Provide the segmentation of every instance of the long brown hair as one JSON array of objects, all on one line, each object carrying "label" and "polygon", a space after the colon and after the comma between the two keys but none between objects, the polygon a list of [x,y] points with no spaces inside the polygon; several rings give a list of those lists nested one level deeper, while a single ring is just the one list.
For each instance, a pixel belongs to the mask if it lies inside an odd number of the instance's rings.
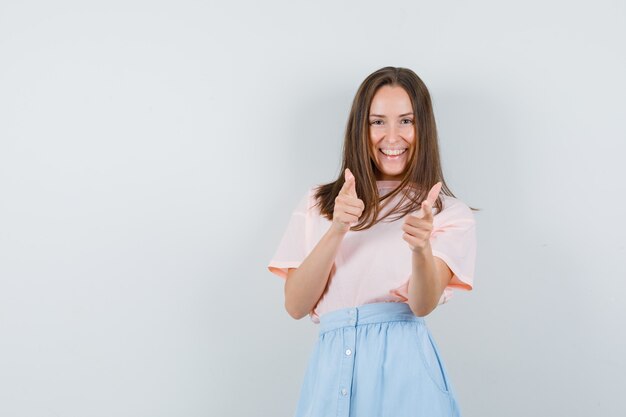
[{"label": "long brown hair", "polygon": [[[449,196],[455,197],[445,183],[441,166],[436,125],[429,92],[425,84],[411,69],[389,66],[380,69],[369,75],[360,85],[354,98],[347,122],[343,147],[342,168],[338,177],[335,181],[315,187],[315,198],[321,214],[332,222],[335,199],[343,185],[345,168],[349,168],[355,177],[357,194],[366,206],[359,221],[349,229],[355,231],[367,229],[393,214],[399,214],[393,221],[419,209],[431,187],[438,182],[442,182],[441,192]],[[416,122],[416,150],[408,157],[409,166],[405,176],[393,191],[381,197],[378,192],[377,181],[370,143],[369,128],[369,111],[373,97],[379,88],[386,85],[402,87],[410,97]],[[379,213],[398,193],[402,193],[400,201],[387,213],[378,220]],[[438,197],[434,205],[437,215],[442,209],[442,198]],[[417,187],[417,193],[406,193],[402,192],[407,185]]]}]

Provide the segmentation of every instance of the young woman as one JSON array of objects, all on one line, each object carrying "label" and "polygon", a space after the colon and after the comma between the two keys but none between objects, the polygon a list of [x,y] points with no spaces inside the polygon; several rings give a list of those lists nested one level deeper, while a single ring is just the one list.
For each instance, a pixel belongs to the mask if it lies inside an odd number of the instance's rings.
[{"label": "young woman", "polygon": [[268,267],[269,271],[285,279],[285,308],[293,318],[299,319],[308,314],[313,322],[319,325],[319,338],[311,354],[301,389],[295,417],[461,416],[454,392],[437,346],[423,318],[451,297],[453,289],[472,290],[476,250],[475,219],[471,208],[454,196],[445,184],[440,162],[437,133],[429,92],[420,78],[410,69],[385,67],[369,75],[360,86],[354,99],[346,128],[341,175],[333,182],[309,188],[293,212],[285,233]]}]

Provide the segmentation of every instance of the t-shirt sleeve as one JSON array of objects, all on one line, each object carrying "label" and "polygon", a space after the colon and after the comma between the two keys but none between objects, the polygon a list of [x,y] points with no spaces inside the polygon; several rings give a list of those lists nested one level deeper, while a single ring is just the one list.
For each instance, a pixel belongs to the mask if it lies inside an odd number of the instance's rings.
[{"label": "t-shirt sleeve", "polygon": [[430,241],[433,255],[443,260],[452,271],[453,275],[440,300],[440,304],[451,298],[453,289],[457,289],[469,291],[473,289],[477,243],[476,238],[476,223],[472,210],[462,201],[455,199],[449,199],[448,206],[438,214],[433,222],[433,228]]},{"label": "t-shirt sleeve", "polygon": [[[453,275],[449,283],[443,291],[438,304],[442,304],[452,298],[454,290],[457,289],[469,291],[473,289],[473,284],[477,243],[476,238],[476,223],[472,210],[464,203],[456,198],[444,196],[443,209],[433,219],[433,229],[431,233],[430,242],[433,255],[444,261],[452,271]],[[399,286],[390,290],[390,293],[398,297],[403,302],[408,300],[408,285],[411,275],[410,271],[406,280]]]},{"label": "t-shirt sleeve", "polygon": [[282,278],[286,279],[288,268],[297,268],[309,253],[312,233],[311,202],[311,197],[312,189],[310,188],[300,199],[292,213],[286,228],[276,250],[267,267],[269,271]]}]

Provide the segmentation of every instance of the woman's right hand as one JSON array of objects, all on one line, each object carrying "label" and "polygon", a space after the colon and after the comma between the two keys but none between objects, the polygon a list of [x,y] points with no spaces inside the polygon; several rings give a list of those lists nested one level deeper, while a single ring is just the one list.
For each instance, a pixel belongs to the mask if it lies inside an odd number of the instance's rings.
[{"label": "woman's right hand", "polygon": [[355,186],[355,178],[348,168],[344,171],[344,179],[345,181],[340,191],[335,199],[332,226],[344,234],[349,230],[353,223],[357,222],[363,211],[365,206],[362,200],[358,198]]}]

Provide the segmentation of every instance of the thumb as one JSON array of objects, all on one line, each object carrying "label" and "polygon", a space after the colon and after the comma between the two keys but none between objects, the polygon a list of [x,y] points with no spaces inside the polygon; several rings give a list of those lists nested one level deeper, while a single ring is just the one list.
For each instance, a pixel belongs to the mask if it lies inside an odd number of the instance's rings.
[{"label": "thumb", "polygon": [[442,182],[437,182],[430,190],[425,200],[421,203],[421,208],[414,212],[413,215],[420,218],[432,220],[432,213],[431,209],[439,194],[442,186]]},{"label": "thumb", "polygon": [[346,172],[345,177],[348,184],[348,194],[355,197],[357,196],[356,189],[356,185],[355,183],[356,181],[354,176],[349,169],[350,168],[346,168]]},{"label": "thumb", "polygon": [[442,182],[437,182],[431,189],[428,194],[427,198],[425,201],[426,205],[423,205],[423,214],[422,218],[427,220],[431,222],[433,221],[432,208],[438,197],[442,186]]},{"label": "thumb", "polygon": [[433,220],[432,209],[432,203],[427,199],[422,202],[421,207],[421,213],[422,211],[421,218],[424,220],[431,221]]},{"label": "thumb", "polygon": [[428,194],[426,199],[429,201],[431,207],[433,205],[437,198],[440,192],[442,186],[442,182],[440,181],[435,184],[431,189]]}]

